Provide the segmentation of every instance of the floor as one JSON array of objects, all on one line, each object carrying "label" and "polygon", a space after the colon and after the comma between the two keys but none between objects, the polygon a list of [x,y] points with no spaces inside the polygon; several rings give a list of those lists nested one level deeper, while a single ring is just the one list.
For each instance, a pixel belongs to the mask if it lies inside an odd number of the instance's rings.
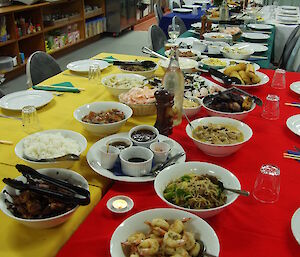
[{"label": "floor", "polygon": [[[86,46],[80,49],[78,49],[57,59],[60,66],[63,70],[66,69],[66,65],[71,62],[82,59],[86,59],[96,55],[97,54],[103,52],[107,52],[134,55],[144,55],[141,51],[142,46],[149,46],[147,30],[150,25],[147,23],[139,27],[145,31],[130,31],[124,32],[117,38],[110,36],[106,36],[93,43]],[[5,94],[26,89],[26,76],[22,75],[10,81],[4,83],[0,88]]]}]

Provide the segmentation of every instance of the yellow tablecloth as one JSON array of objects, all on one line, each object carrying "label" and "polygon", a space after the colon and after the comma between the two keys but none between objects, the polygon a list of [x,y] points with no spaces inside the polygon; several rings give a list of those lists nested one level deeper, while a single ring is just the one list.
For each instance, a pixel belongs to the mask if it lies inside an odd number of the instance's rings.
[{"label": "yellow tablecloth", "polygon": [[[35,256],[42,257],[55,256],[60,248],[78,227],[99,201],[110,183],[110,181],[93,172],[87,163],[86,156],[88,149],[100,138],[88,134],[79,123],[73,117],[73,113],[76,108],[85,104],[97,101],[118,101],[102,85],[90,82],[86,77],[68,76],[62,75],[71,71],[64,71],[64,72],[47,80],[41,84],[47,85],[69,81],[76,87],[85,88],[86,90],[79,93],[66,93],[62,96],[54,96],[54,99],[47,105],[38,110],[38,116],[42,130],[53,129],[69,129],[80,133],[86,137],[88,144],[86,151],[82,154],[80,162],[77,162],[71,169],[81,174],[87,179],[89,183],[97,186],[90,186],[91,196],[91,204],[85,207],[80,207],[74,214],[69,221],[56,228],[39,230],[29,228],[9,218],[0,211],[0,225],[1,229],[0,238],[0,256],[10,257],[13,256],[31,257]],[[14,154],[14,148],[16,144],[27,135],[22,129],[21,121],[0,118],[0,139],[14,141],[13,145],[0,145],[0,188],[2,189],[5,184],[1,181],[5,177],[9,177],[13,178],[21,174],[13,167],[4,164],[9,164],[13,165],[23,162]],[[130,118],[120,132],[128,131],[134,126],[140,124],[154,124],[155,116],[149,116],[147,117],[136,117]],[[100,58],[112,56],[120,60],[149,59],[156,61],[158,59],[107,53],[102,53],[95,57]],[[103,71],[101,77],[114,73],[121,73],[117,67],[111,66]],[[12,116],[20,116],[20,112],[16,112],[1,110],[0,113]],[[159,76],[163,76],[163,71],[160,67],[155,74]]]}]

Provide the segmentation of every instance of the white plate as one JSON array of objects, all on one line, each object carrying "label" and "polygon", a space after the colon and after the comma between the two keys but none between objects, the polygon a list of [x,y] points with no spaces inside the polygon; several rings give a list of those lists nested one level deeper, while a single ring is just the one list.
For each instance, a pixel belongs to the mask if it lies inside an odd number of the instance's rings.
[{"label": "white plate", "polygon": [[286,124],[289,129],[294,133],[299,136],[300,136],[300,114],[298,114],[293,116],[292,116],[287,119]]},{"label": "white plate", "polygon": [[210,32],[212,33],[204,33],[203,36],[205,40],[212,41],[220,41],[227,42],[232,40],[232,35],[224,33],[214,32]]},{"label": "white plate", "polygon": [[[239,85],[235,84],[234,86],[238,87],[249,88],[256,87],[264,85],[269,81],[269,77],[265,74],[261,72],[256,71],[256,75],[260,76],[261,82],[256,84],[250,85]],[[223,81],[219,78],[218,78],[213,75],[212,74],[212,78],[217,81],[221,83],[223,83]]]},{"label": "white plate", "polygon": [[189,46],[192,46],[194,41],[195,41],[199,40],[193,37],[188,37],[186,38],[178,38],[175,40],[175,44],[177,44],[177,45],[181,43],[185,44]]},{"label": "white plate", "polygon": [[208,4],[212,1],[208,0],[196,0],[192,3],[197,4]]},{"label": "white plate", "polygon": [[300,24],[300,20],[287,21],[283,20],[277,20],[277,23],[287,25],[296,25]]},{"label": "white plate", "polygon": [[201,239],[206,247],[206,251],[212,255],[219,256],[220,247],[218,238],[215,232],[211,226],[207,222],[195,215],[188,212],[176,209],[168,208],[159,208],[157,209],[152,209],[140,212],[128,218],[120,224],[114,232],[110,241],[110,251],[111,257],[125,257],[121,246],[121,242],[125,242],[131,234],[135,233],[136,231],[140,231],[145,233],[150,232],[149,226],[145,224],[145,221],[150,221],[155,218],[162,218],[173,221],[176,219],[190,218],[192,219],[184,224],[186,230],[196,234],[196,240]]},{"label": "white plate", "polygon": [[16,92],[6,95],[0,99],[0,107],[4,109],[17,111],[21,111],[23,107],[28,106],[34,106],[35,108],[39,108],[49,103],[53,98],[53,94],[49,92],[45,91],[33,90],[23,90],[25,91],[20,91]]},{"label": "white plate", "polygon": [[[197,60],[198,58],[202,58],[201,52],[199,51],[198,51],[191,49],[179,48],[179,50],[178,48],[179,52],[185,52],[190,51],[194,54],[196,55],[192,57],[184,57],[187,58]],[[168,58],[170,55],[171,50],[167,50],[166,52],[165,50],[165,54]]]},{"label": "white plate", "polygon": [[201,8],[201,6],[197,5],[182,5],[183,8],[193,9],[194,7],[199,8]]},{"label": "white plate", "polygon": [[291,229],[294,236],[299,245],[300,245],[300,208],[298,208],[293,215],[291,221]]},{"label": "white plate", "polygon": [[184,13],[189,13],[193,11],[191,9],[183,8],[175,8],[174,7],[173,12]]},{"label": "white plate", "polygon": [[250,28],[258,30],[268,30],[272,29],[273,26],[272,26],[268,24],[248,24],[247,26]]},{"label": "white plate", "polygon": [[[198,67],[198,62],[192,59],[183,57],[179,57],[179,61],[180,69],[185,72],[192,72],[192,68],[193,69],[197,67]],[[158,62],[158,66],[159,64],[162,68],[167,69],[169,65],[170,59],[164,60],[160,59]]]},{"label": "white plate", "polygon": [[266,34],[260,33],[244,33],[241,35],[245,38],[253,40],[266,40],[270,38],[270,36]]},{"label": "white plate", "polygon": [[294,92],[298,94],[300,94],[300,81],[296,82],[295,82],[290,85],[290,89]]},{"label": "white plate", "polygon": [[[202,22],[198,22],[190,25],[192,26],[190,27],[195,28],[199,28],[199,30],[202,26]],[[218,24],[212,24],[212,29],[219,27],[218,26]]]},{"label": "white plate", "polygon": [[295,6],[280,6],[281,9],[286,10],[298,10],[299,12],[299,8]]},{"label": "white plate", "polygon": [[280,9],[278,13],[276,14],[289,15],[299,15],[299,11],[297,10],[290,10]]},{"label": "white plate", "polygon": [[85,60],[81,60],[69,63],[67,66],[67,70],[68,69],[75,72],[88,72],[91,65],[97,65],[100,67],[101,71],[111,65],[105,61],[99,60],[94,60],[89,59]]},{"label": "white plate", "polygon": [[[154,181],[155,177],[151,176],[135,177],[126,176],[126,175],[122,176],[118,176],[113,173],[110,171],[101,167],[99,157],[98,150],[102,145],[106,145],[106,142],[111,139],[115,138],[124,137],[129,138],[127,132],[122,132],[124,133],[120,133],[116,134],[103,138],[92,145],[87,154],[87,160],[90,167],[97,173],[103,176],[111,179],[116,181],[131,182],[143,182]],[[170,140],[174,145],[171,153],[172,155],[180,152],[184,152],[184,150],[179,143],[178,143],[174,140],[163,135],[159,135],[159,141]],[[184,162],[186,158],[185,154],[184,156],[180,158],[177,162],[178,163]]]},{"label": "white plate", "polygon": [[256,43],[250,43],[244,42],[246,43],[238,43],[233,46],[236,47],[243,47],[243,49],[252,49],[256,52],[264,52],[268,50],[268,47],[262,44]]}]

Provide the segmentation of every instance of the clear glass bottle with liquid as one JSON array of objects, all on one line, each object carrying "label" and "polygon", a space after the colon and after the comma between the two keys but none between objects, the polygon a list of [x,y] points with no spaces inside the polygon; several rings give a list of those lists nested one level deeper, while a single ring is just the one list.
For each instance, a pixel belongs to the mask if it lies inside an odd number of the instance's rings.
[{"label": "clear glass bottle with liquid", "polygon": [[225,21],[229,19],[229,7],[228,9],[227,1],[225,0],[223,0],[222,5],[220,7],[220,15],[219,13],[220,20]]},{"label": "clear glass bottle with liquid", "polygon": [[174,103],[172,107],[173,125],[173,127],[178,125],[181,123],[182,119],[183,100],[184,90],[184,77],[183,73],[180,68],[179,63],[178,54],[178,50],[177,48],[173,48],[171,49],[170,62],[168,68],[163,78],[162,84],[165,90],[166,90],[175,97],[173,97]]}]

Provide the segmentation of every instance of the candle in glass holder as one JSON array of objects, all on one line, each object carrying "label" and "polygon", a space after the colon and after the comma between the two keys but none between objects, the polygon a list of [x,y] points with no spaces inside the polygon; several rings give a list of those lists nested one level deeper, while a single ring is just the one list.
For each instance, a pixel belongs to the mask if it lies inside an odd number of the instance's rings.
[{"label": "candle in glass holder", "polygon": [[112,206],[116,209],[121,210],[126,208],[128,204],[127,203],[125,200],[121,199],[116,199],[118,200],[114,200],[112,203]]}]

